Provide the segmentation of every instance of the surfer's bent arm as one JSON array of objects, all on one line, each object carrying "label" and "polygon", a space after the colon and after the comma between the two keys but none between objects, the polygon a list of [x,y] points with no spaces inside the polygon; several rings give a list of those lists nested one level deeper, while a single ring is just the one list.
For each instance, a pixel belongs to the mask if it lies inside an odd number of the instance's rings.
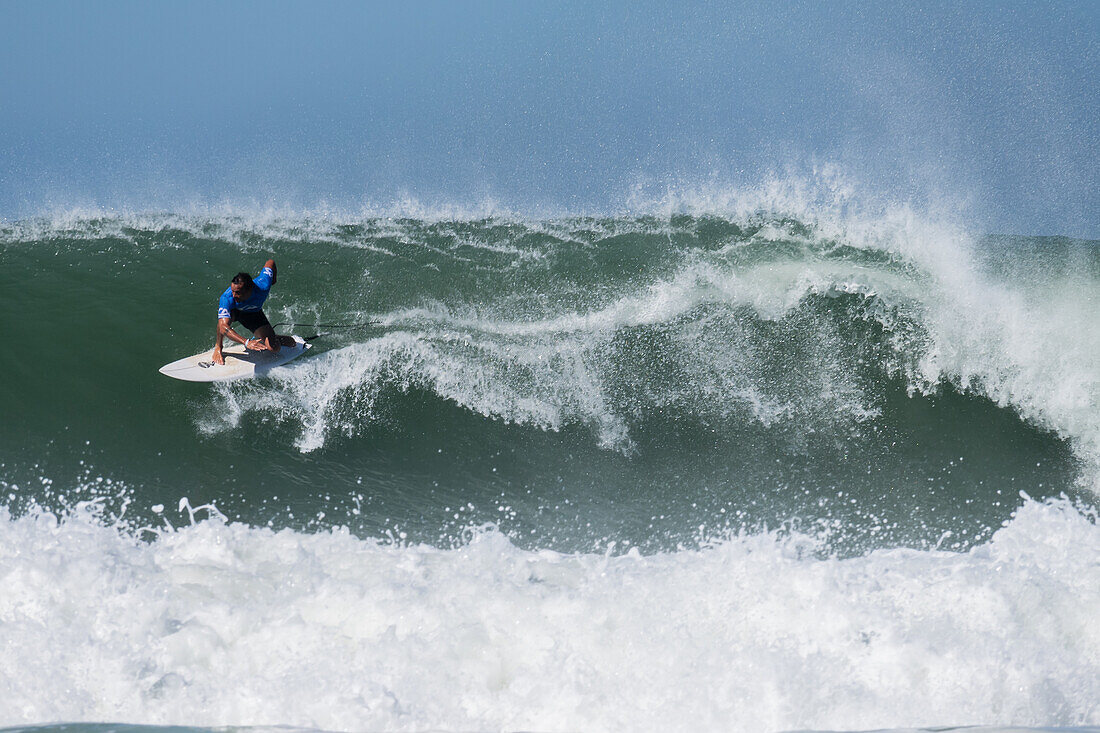
[{"label": "surfer's bent arm", "polygon": [[274,285],[277,280],[277,270],[275,261],[272,259],[270,259],[265,262],[264,268],[270,268],[272,272],[271,284]]}]

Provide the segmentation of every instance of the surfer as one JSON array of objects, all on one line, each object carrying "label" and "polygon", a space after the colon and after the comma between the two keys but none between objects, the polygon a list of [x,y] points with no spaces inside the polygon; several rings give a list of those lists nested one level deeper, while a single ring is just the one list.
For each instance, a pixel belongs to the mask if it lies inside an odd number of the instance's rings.
[{"label": "surfer", "polygon": [[[223,339],[227,337],[251,350],[266,350],[278,352],[281,346],[292,346],[296,343],[292,337],[276,335],[273,328],[261,308],[277,279],[276,262],[272,259],[268,259],[259,276],[254,279],[247,273],[241,272],[234,276],[229,287],[222,294],[219,301],[216,342],[212,358],[216,364],[225,364],[222,349]],[[253,333],[253,338],[247,340],[232,328],[233,321],[239,322]]]}]

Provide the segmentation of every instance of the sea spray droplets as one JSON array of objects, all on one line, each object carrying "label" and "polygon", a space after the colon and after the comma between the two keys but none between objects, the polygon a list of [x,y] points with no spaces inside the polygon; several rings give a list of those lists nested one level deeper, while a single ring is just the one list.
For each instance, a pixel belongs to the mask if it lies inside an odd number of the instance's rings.
[{"label": "sea spray droplets", "polygon": [[568,419],[592,423],[608,447],[628,447],[624,425],[604,404],[597,377],[592,375],[582,347],[552,341],[527,343],[516,347],[447,330],[433,332],[399,332],[329,352],[306,363],[271,376],[275,383],[234,385],[221,391],[223,401],[210,412],[219,416],[218,420],[236,424],[245,409],[268,411],[281,419],[298,418],[304,426],[297,447],[305,451],[318,449],[332,431],[351,435],[372,419],[375,401],[384,387],[407,392],[414,388],[430,390],[474,412],[498,420],[556,430]]}]

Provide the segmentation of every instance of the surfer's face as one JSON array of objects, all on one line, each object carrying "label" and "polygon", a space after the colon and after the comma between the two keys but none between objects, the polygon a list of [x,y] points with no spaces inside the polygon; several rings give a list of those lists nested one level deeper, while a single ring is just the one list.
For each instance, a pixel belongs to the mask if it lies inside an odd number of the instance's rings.
[{"label": "surfer's face", "polygon": [[251,293],[251,288],[245,285],[237,283],[231,283],[231,290],[233,299],[238,302],[248,298]]}]

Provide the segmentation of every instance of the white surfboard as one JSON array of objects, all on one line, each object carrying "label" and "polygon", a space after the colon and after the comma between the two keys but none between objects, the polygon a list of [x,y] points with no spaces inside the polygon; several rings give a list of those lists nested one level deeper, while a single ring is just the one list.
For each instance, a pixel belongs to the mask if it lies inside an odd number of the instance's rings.
[{"label": "white surfboard", "polygon": [[210,382],[231,381],[265,375],[272,369],[293,360],[312,346],[297,335],[293,337],[296,343],[292,346],[284,346],[276,353],[268,351],[250,351],[243,344],[232,343],[222,349],[225,365],[219,365],[213,362],[211,350],[169,363],[159,369],[162,374],[180,380],[196,382]]}]

